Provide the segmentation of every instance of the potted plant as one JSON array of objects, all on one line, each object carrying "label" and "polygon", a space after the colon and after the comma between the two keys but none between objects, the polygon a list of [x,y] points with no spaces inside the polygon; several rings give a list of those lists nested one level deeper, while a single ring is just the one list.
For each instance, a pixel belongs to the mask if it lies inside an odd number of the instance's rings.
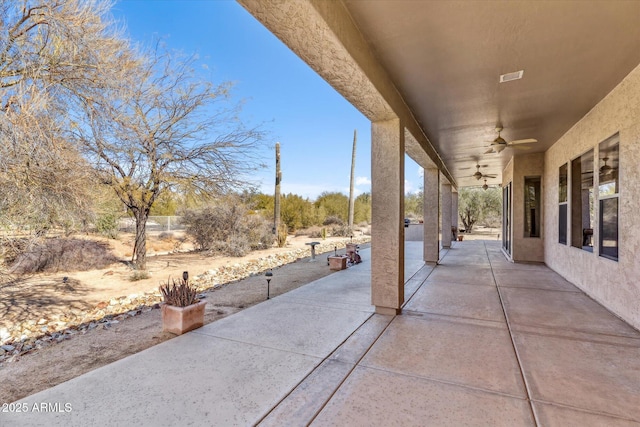
[{"label": "potted plant", "polygon": [[204,309],[207,301],[200,301],[197,297],[197,290],[188,284],[188,273],[184,271],[182,280],[176,282],[176,280],[169,280],[159,287],[164,299],[164,303],[162,306],[162,311],[163,331],[167,331],[179,335],[200,327],[204,325]]}]

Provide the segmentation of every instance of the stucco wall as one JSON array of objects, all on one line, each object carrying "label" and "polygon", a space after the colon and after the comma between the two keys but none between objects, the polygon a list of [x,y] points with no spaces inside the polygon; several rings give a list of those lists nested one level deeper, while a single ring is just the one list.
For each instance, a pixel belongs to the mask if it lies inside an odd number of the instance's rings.
[{"label": "stucco wall", "polygon": [[[514,158],[512,157],[505,168],[502,173],[502,187],[504,193],[504,189],[510,182],[511,184],[513,180],[514,166]],[[511,229],[509,236],[510,241],[513,242],[513,226]],[[512,224],[513,215],[512,214],[508,221]],[[505,219],[503,217],[503,231],[501,235],[504,233],[504,229],[505,225],[504,223]],[[501,236],[504,242],[504,236]],[[512,255],[510,255],[510,256],[512,260]],[[503,247],[505,246],[503,242]],[[504,206],[503,209],[504,212]],[[510,246],[513,247],[513,245]]]},{"label": "stucco wall", "polygon": [[405,241],[424,241],[424,224],[409,224],[409,226],[404,228],[404,233]]},{"label": "stucco wall", "polygon": [[[616,314],[634,326],[640,329],[640,229],[638,222],[640,207],[640,66],[634,70],[604,99],[545,153],[544,184],[544,231],[545,263]],[[598,256],[596,247],[593,253],[558,243],[558,181],[559,167],[588,150],[594,149],[599,143],[618,132],[620,140],[620,164],[619,249],[619,258],[617,262]]]},{"label": "stucco wall", "polygon": [[[524,187],[525,177],[542,176],[544,171],[544,153],[534,153],[516,155],[513,159],[513,170],[512,174],[513,190],[513,213],[512,228],[513,244],[512,257],[515,262],[544,262],[544,248],[543,244],[544,236],[544,204],[541,204],[540,220],[542,225],[540,238],[524,237]],[[544,179],[542,179],[541,186],[541,195],[544,195]]]}]

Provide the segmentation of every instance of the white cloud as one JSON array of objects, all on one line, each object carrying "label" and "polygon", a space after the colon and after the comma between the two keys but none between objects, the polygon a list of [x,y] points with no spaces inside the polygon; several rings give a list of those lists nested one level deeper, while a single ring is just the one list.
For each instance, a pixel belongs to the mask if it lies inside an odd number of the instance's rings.
[{"label": "white cloud", "polygon": [[364,177],[360,176],[361,177],[356,177],[355,181],[355,185],[358,186],[365,185],[369,186],[371,185],[371,181],[368,177]]},{"label": "white cloud", "polygon": [[418,172],[418,176],[422,178],[423,176],[424,178],[424,169],[423,167],[419,167]]},{"label": "white cloud", "polygon": [[413,192],[413,186],[411,182],[405,179],[404,188],[405,186],[405,194],[409,194]]}]

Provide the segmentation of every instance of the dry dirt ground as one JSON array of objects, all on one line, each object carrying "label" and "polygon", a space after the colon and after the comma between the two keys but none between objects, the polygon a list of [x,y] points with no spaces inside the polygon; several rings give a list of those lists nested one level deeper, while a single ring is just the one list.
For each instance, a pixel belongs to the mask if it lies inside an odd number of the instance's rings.
[{"label": "dry dirt ground", "polygon": [[[0,363],[0,404],[14,401],[73,378],[84,373],[125,357],[172,338],[172,334],[162,332],[160,309],[153,309],[133,317],[129,317],[116,323],[104,324],[47,347],[35,349],[8,362]],[[180,277],[184,269],[195,275],[212,268],[237,263],[241,260],[255,259],[279,252],[305,247],[305,243],[316,239],[301,236],[289,239],[288,247],[253,252],[244,258],[212,258],[192,253],[151,256],[148,265],[152,276],[148,279],[130,282],[132,271],[124,264],[112,266],[106,270],[88,272],[66,273],[71,279],[64,285],[57,275],[32,277],[32,287],[25,286],[12,294],[13,306],[4,294],[3,323],[29,316],[35,318],[74,307],[81,309],[111,298],[157,288],[159,280],[169,277]],[[266,281],[263,275],[257,275],[210,290],[204,294],[208,302],[205,314],[205,323],[209,323],[230,315],[266,299]],[[324,260],[326,255],[312,263],[308,257],[272,270],[274,275],[270,288],[271,296],[279,295],[332,273]],[[116,254],[123,256],[127,246],[125,241],[121,248],[115,247]],[[155,251],[169,250],[157,242]]]}]

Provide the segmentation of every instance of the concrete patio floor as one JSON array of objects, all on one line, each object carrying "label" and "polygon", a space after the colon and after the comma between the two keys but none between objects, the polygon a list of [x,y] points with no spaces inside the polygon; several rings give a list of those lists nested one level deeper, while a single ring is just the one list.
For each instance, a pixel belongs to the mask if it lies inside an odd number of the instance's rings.
[{"label": "concrete patio floor", "polygon": [[[165,425],[228,426],[235,425],[312,426],[427,426],[640,426],[640,334],[544,265],[512,264],[503,257],[498,241],[457,241],[436,267],[422,263],[422,242],[407,242],[405,270],[405,306],[402,316],[375,315],[370,304],[370,251],[362,250],[364,263],[326,277],[288,293],[17,402],[29,411],[25,413],[0,413],[0,425],[84,426]],[[49,404],[44,412],[33,411],[43,403]]]}]

